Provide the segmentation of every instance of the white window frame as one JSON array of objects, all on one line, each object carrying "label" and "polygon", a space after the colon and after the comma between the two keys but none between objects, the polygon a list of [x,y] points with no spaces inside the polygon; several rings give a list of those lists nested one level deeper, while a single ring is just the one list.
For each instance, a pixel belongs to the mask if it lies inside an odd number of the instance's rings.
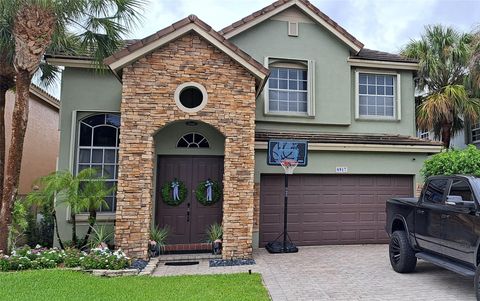
[{"label": "white window frame", "polygon": [[[472,143],[479,143],[480,141],[480,139],[477,140],[474,140],[474,136],[473,132],[476,131],[480,131],[480,122],[479,122],[472,124],[470,132]],[[480,134],[478,135],[479,137],[480,138]]]},{"label": "white window frame", "polygon": [[[360,120],[367,120],[390,121],[401,121],[401,74],[397,72],[393,71],[372,70],[360,69],[356,69],[355,72],[355,119]],[[396,76],[396,82],[394,88],[394,97],[395,95],[394,104],[394,116],[380,116],[360,115],[359,108],[360,107],[359,100],[359,73],[363,73],[379,75],[391,75]]]},{"label": "white window frame", "polygon": [[[121,119],[121,115],[117,113],[96,112],[78,119],[77,124],[76,133],[77,131],[76,140],[76,150],[75,148],[76,155],[75,166],[74,164],[75,175],[79,174],[79,169],[80,165],[86,165],[88,163],[80,163],[80,150],[84,149],[86,150],[90,150],[90,162],[88,165],[95,165],[92,162],[93,150],[103,150],[102,155],[102,160],[104,160],[104,156],[105,150],[111,150],[115,151],[115,164],[109,163],[105,164],[105,161],[97,165],[102,167],[102,174],[104,165],[110,165],[114,166],[114,174],[118,175],[119,164],[119,156],[120,144],[114,147],[108,146],[109,147],[103,146],[99,147],[95,146],[80,146],[80,137],[81,125],[84,120],[97,115],[118,115]],[[113,200],[114,209],[110,207],[108,211],[104,211],[98,210],[97,213],[100,214],[115,214],[116,212],[117,198],[116,191]],[[117,142],[120,134],[121,125],[117,127],[109,125],[102,125],[105,126],[115,128],[116,130]],[[112,179],[106,179],[107,182],[114,182],[115,187],[118,187],[118,176],[117,176]],[[92,135],[91,139],[93,144],[94,132],[92,128]]]},{"label": "white window frame", "polygon": [[307,66],[307,112],[279,112],[275,111],[270,113],[269,104],[269,80],[266,82],[263,93],[264,99],[264,114],[268,116],[290,116],[305,117],[315,117],[315,61],[306,59],[293,58],[277,57],[265,57],[264,61],[264,65],[267,69],[271,64],[271,60],[278,60],[284,63],[303,64]]}]

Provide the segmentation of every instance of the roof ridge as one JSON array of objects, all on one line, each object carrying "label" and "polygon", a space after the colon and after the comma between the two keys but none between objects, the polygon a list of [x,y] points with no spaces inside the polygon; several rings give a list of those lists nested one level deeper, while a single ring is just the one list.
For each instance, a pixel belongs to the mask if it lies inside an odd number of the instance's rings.
[{"label": "roof ridge", "polygon": [[344,28],[324,13],[318,8],[307,0],[279,0],[267,6],[225,27],[218,32],[223,35],[224,35],[234,30],[239,27],[244,25],[265,14],[277,8],[278,7],[291,2],[294,2],[294,4],[300,3],[304,5],[315,13],[315,14],[341,33],[347,39],[361,49],[365,46]]}]

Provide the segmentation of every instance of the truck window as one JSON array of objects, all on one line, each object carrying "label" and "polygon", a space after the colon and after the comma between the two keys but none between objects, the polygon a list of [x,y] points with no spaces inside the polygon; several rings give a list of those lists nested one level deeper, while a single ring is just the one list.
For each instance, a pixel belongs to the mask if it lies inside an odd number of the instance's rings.
[{"label": "truck window", "polygon": [[424,194],[423,201],[425,203],[435,204],[439,204],[443,203],[443,197],[447,186],[448,180],[444,179],[434,179],[430,181],[429,182]]},{"label": "truck window", "polygon": [[469,201],[473,202],[474,200],[473,194],[471,189],[467,181],[461,179],[457,179],[453,181],[450,191],[449,195],[454,196],[459,196],[461,197],[463,201]]}]

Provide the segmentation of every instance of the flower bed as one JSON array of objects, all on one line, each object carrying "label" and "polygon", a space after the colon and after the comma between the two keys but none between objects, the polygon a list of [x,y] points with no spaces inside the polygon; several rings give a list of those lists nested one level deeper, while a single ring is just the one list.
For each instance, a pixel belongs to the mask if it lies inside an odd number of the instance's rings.
[{"label": "flower bed", "polygon": [[0,271],[15,271],[33,269],[48,269],[60,267],[74,268],[79,267],[88,270],[98,269],[111,270],[119,270],[124,269],[130,266],[130,260],[121,250],[115,251],[111,251],[107,249],[93,249],[88,253],[74,249],[60,250],[56,248],[49,249],[38,246],[32,250],[28,247],[21,248],[13,251],[11,256],[0,256]]}]

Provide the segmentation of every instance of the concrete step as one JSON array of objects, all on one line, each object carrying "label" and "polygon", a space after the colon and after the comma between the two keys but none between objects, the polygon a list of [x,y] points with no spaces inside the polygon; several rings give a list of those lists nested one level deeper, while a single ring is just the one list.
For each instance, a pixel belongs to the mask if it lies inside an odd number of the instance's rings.
[{"label": "concrete step", "polygon": [[206,260],[215,259],[220,259],[223,257],[220,255],[214,255],[210,253],[198,253],[196,254],[180,254],[164,255],[160,255],[159,258],[159,262],[164,262],[183,261]]}]

